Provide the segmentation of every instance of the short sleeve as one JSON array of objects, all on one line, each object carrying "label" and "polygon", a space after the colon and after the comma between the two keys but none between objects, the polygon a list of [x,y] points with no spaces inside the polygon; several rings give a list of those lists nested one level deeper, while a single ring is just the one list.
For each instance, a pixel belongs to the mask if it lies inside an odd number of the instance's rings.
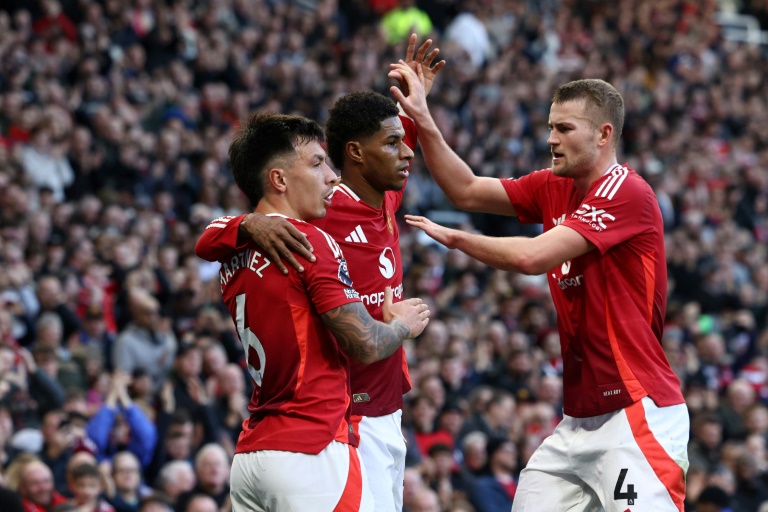
[{"label": "short sleeve", "polygon": [[595,185],[595,191],[590,193],[573,213],[565,220],[564,225],[575,230],[596,246],[603,254],[615,246],[639,234],[655,229],[652,207],[657,203],[649,186],[636,173],[622,169],[618,169]]},{"label": "short sleeve", "polygon": [[546,189],[546,185],[551,174],[550,170],[540,170],[531,173],[518,179],[500,179],[520,222],[526,224],[543,223],[543,214],[540,205],[544,204],[544,199],[542,196]]},{"label": "short sleeve", "polygon": [[314,249],[315,262],[308,265],[304,276],[311,300],[317,312],[321,314],[348,303],[360,302],[359,294],[353,287],[347,266],[347,262],[340,248],[330,235],[315,227],[311,227],[306,234]]}]

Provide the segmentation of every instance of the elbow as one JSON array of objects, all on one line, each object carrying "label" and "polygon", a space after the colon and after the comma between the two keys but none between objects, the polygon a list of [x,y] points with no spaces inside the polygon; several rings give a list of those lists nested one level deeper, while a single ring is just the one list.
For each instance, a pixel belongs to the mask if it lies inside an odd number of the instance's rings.
[{"label": "elbow", "polygon": [[548,269],[544,260],[541,255],[534,252],[525,252],[527,253],[520,254],[513,266],[515,267],[518,272],[527,275],[539,275],[545,273]]},{"label": "elbow", "polygon": [[460,192],[451,194],[448,198],[452,205],[459,211],[470,212],[482,211],[482,208],[473,194],[466,193],[466,187]]},{"label": "elbow", "polygon": [[451,203],[457,210],[464,211],[471,211],[471,197],[467,197],[466,195],[453,194],[447,198]]}]

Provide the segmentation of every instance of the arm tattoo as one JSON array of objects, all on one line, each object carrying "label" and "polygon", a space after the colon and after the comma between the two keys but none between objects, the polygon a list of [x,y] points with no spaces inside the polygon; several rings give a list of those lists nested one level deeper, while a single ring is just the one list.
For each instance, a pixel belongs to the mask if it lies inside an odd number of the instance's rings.
[{"label": "arm tattoo", "polygon": [[347,355],[367,364],[386,358],[395,352],[409,333],[408,327],[400,321],[395,320],[388,324],[374,320],[362,304],[358,302],[344,305],[329,311],[322,315],[322,320],[335,337],[340,347]]}]

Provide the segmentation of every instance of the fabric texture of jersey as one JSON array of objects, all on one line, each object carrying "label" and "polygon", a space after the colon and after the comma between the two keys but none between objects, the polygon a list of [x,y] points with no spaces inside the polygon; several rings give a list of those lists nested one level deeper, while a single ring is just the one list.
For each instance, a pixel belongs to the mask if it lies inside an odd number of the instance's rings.
[{"label": "fabric texture of jersey", "polygon": [[[402,301],[402,264],[398,230],[395,215],[401,204],[404,190],[386,192],[382,209],[376,209],[363,202],[347,186],[337,187],[325,217],[311,221],[333,237],[342,249],[349,264],[350,274],[362,301],[373,318],[382,321],[382,301],[385,287],[390,286],[394,292],[393,302]],[[352,414],[366,416],[384,416],[402,409],[402,395],[408,392],[411,387],[404,351],[401,346],[388,358],[366,365],[350,359],[353,403]],[[197,255],[212,262],[220,259],[221,254],[244,247],[244,243],[238,244],[238,229],[245,215],[237,217],[224,217],[212,221],[203,233],[196,249]],[[400,115],[405,132],[404,142],[413,150],[416,144],[416,129],[412,120]]]},{"label": "fabric texture of jersey", "polygon": [[317,228],[301,221],[287,219],[305,234],[315,250],[316,262],[301,261],[306,270],[301,274],[291,268],[287,276],[264,257],[254,242],[222,259],[221,278],[223,299],[235,321],[246,355],[248,369],[256,385],[249,404],[250,417],[244,421],[235,452],[241,453],[267,449],[316,454],[323,450],[333,440],[355,445],[359,442],[350,425],[350,396],[348,359],[320,318],[323,313],[351,302],[359,302],[346,269],[346,264],[341,251],[332,238]]},{"label": "fabric texture of jersey", "polygon": [[593,183],[585,197],[581,200],[572,179],[557,177],[548,169],[534,172],[517,180],[501,180],[521,223],[543,223],[545,231],[563,225],[575,230],[596,246],[594,250],[548,271],[547,278],[557,312],[564,365],[564,413],[574,417],[586,417],[600,415],[626,407],[649,395],[659,407],[683,403],[679,380],[671,369],[661,345],[666,302],[667,273],[662,220],[656,197],[648,184],[631,169],[616,165]]}]

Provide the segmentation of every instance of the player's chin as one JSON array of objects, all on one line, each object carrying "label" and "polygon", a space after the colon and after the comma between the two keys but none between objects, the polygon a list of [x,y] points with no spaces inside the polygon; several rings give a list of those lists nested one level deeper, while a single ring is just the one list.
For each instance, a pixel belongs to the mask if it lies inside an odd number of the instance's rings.
[{"label": "player's chin", "polygon": [[398,175],[398,176],[390,185],[389,189],[394,191],[398,191],[404,188],[405,184],[405,178]]},{"label": "player's chin", "polygon": [[561,177],[565,177],[568,175],[568,171],[566,166],[562,164],[553,162],[552,169],[552,173],[556,176]]}]

